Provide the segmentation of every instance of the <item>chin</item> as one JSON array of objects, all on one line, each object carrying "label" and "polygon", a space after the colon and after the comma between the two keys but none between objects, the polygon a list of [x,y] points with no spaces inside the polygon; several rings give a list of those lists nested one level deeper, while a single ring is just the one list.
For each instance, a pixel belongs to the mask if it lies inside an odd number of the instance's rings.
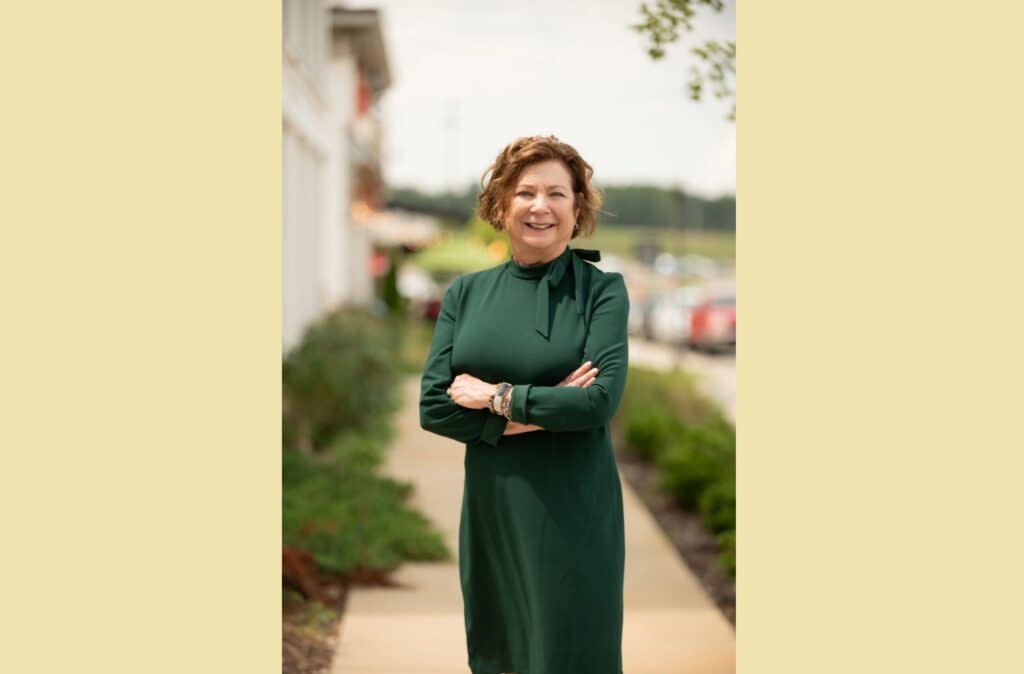
[{"label": "chin", "polygon": [[549,230],[545,232],[525,231],[522,236],[523,241],[531,245],[535,245],[544,247],[552,245],[559,242],[562,237],[555,232]]},{"label": "chin", "polygon": [[539,252],[544,252],[553,249],[557,246],[559,246],[559,241],[554,239],[540,240],[524,239],[524,243],[530,248],[534,249]]}]

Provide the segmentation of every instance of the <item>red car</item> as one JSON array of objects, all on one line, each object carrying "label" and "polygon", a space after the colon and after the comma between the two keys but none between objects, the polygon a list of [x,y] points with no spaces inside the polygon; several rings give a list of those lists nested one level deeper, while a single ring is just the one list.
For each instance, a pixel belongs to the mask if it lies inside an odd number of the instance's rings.
[{"label": "red car", "polygon": [[736,339],[736,325],[735,294],[721,294],[713,296],[696,307],[693,311],[691,317],[691,327],[688,342],[692,348],[713,351],[735,349]]}]

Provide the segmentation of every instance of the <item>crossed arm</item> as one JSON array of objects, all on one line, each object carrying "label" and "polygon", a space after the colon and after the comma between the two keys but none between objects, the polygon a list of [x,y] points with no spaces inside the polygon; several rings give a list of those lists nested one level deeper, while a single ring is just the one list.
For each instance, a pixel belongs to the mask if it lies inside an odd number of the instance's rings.
[{"label": "crossed arm", "polygon": [[608,423],[618,406],[625,384],[628,365],[628,337],[626,329],[629,305],[624,282],[619,274],[609,274],[601,280],[601,287],[595,289],[595,298],[583,355],[588,360],[556,386],[543,386],[513,382],[509,419],[485,409],[495,385],[463,373],[455,376],[451,366],[452,344],[461,280],[457,280],[445,295],[421,383],[420,412],[421,428],[465,443],[482,442],[496,446],[503,436],[543,429],[554,432],[576,431],[597,428]]},{"label": "crossed arm", "polygon": [[[446,392],[452,401],[462,407],[469,409],[487,409],[491,396],[497,391],[497,385],[486,382],[468,374],[459,374],[452,382]],[[557,384],[558,387],[569,387],[586,388],[593,384],[598,374],[598,369],[592,366],[591,361],[587,361]],[[539,425],[508,421],[502,435],[513,435],[545,429]],[[512,387],[506,395],[515,396],[516,387]]]}]

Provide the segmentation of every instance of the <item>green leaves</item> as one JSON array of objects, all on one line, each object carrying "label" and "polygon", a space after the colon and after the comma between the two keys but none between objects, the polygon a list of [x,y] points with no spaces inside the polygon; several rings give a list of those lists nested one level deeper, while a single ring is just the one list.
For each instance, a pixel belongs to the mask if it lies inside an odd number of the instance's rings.
[{"label": "green leaves", "polygon": [[[366,464],[343,455],[321,461],[286,448],[283,459],[283,537],[285,545],[311,550],[319,568],[328,572],[344,573],[362,569],[389,570],[396,568],[403,560],[426,560],[449,559],[450,555],[440,535],[422,515],[407,506],[411,485],[378,475]],[[384,447],[378,446],[361,448],[361,454],[380,454]],[[350,442],[347,447],[352,450],[357,444]]]},{"label": "green leaves", "polygon": [[652,459],[682,433],[683,429],[682,423],[671,410],[655,407],[645,407],[636,410],[626,418],[626,441],[631,450],[646,458]]},{"label": "green leaves", "polygon": [[[642,18],[641,22],[628,26],[633,30],[648,37],[650,42],[647,51],[652,60],[661,60],[666,54],[665,46],[678,41],[683,33],[691,33],[694,29],[693,19],[701,8],[720,13],[725,7],[723,0],[658,0],[652,8],[648,3],[642,3],[639,8]],[[736,110],[734,85],[736,68],[735,64],[736,46],[734,41],[706,41],[702,45],[691,48],[691,53],[698,59],[699,65],[691,66],[687,86],[689,98],[697,102],[703,99],[709,88],[716,99],[733,99],[733,105],[727,116],[728,120],[735,121]]]},{"label": "green leaves", "polygon": [[658,466],[660,483],[681,505],[699,510],[704,528],[719,537],[722,562],[734,577],[735,573],[735,473],[736,441],[734,428],[717,407],[697,392],[691,378],[681,371],[662,373],[631,367],[621,405],[615,421],[616,427],[623,426],[626,444],[631,451],[653,461]]},{"label": "green leaves", "polygon": [[396,391],[400,362],[395,358],[401,334],[397,322],[376,318],[363,311],[345,310],[334,312],[312,324],[305,333],[302,342],[286,356],[283,365],[284,422],[285,442],[305,451],[323,450],[340,430],[361,430],[373,427],[378,420],[395,409],[398,401]]},{"label": "green leaves", "polygon": [[392,415],[397,410],[400,360],[396,355],[402,336],[400,321],[381,319],[359,310],[337,310],[310,325],[302,341],[283,361],[285,439],[282,456],[283,544],[311,551],[320,570],[344,574],[364,570],[389,571],[405,560],[450,559],[450,554],[438,532],[406,502],[413,486],[378,474],[394,430]]},{"label": "green leaves", "polygon": [[[691,51],[701,62],[700,66],[692,66],[688,86],[692,100],[700,101],[704,92],[704,82],[711,83],[714,97],[718,99],[735,98],[735,91],[734,87],[736,46],[734,42],[726,42],[706,41],[702,46],[692,48]],[[728,117],[731,121],[735,121],[735,102]]]}]

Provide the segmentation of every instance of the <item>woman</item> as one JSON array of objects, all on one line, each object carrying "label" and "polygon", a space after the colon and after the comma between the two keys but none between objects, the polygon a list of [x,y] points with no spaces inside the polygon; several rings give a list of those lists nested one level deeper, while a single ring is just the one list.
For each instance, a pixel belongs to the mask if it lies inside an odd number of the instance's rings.
[{"label": "woman", "polygon": [[622,593],[624,554],[622,492],[607,427],[624,389],[628,360],[627,330],[628,300],[622,275],[604,272],[584,261],[599,261],[599,252],[568,248],[570,239],[594,232],[601,197],[591,183],[592,169],[573,148],[553,137],[526,137],[507,145],[484,176],[478,209],[481,217],[508,235],[513,257],[497,267],[457,278],[444,296],[421,383],[420,416],[423,429],[466,443],[465,476],[459,538],[459,561],[470,669],[475,674],[621,674]]}]

